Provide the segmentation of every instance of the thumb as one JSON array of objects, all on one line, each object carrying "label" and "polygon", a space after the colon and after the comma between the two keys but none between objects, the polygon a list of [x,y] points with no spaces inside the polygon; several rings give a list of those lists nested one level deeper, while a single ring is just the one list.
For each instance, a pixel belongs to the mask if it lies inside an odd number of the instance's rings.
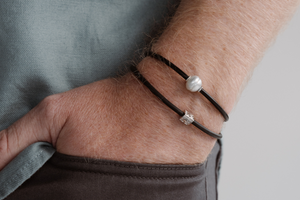
[{"label": "thumb", "polygon": [[56,140],[58,136],[59,132],[65,121],[59,117],[59,95],[53,95],[46,98],[23,117],[17,121],[5,130],[0,131],[0,170],[3,168],[15,157],[23,150],[30,145],[36,142],[41,141],[48,142],[55,146]]}]

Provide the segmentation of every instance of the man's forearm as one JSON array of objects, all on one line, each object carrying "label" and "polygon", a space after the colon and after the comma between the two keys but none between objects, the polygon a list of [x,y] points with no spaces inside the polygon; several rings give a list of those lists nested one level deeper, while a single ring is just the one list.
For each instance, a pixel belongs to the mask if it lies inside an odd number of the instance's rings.
[{"label": "man's forearm", "polygon": [[[283,1],[277,0],[275,1],[182,1],[170,25],[154,45],[152,50],[164,56],[190,75],[199,75],[203,82],[203,86],[221,105],[228,113],[232,110],[243,87],[249,78],[255,66],[262,56],[265,50],[294,11],[300,1]],[[215,132],[219,132],[222,126],[223,118],[212,105],[198,94],[193,94],[185,90],[185,83],[179,75],[165,65],[150,58],[146,58],[140,63],[139,68],[144,76],[164,95],[183,110],[192,111],[196,119]],[[186,156],[193,155],[192,151],[197,152],[198,158],[194,159],[190,156],[191,162],[202,162],[212,147],[215,140],[208,137],[192,126],[184,127],[174,126],[181,123],[174,118],[179,118],[174,112],[163,110],[171,115],[164,116],[161,126],[165,127],[172,127],[166,132],[176,135],[187,143],[186,149],[190,148],[187,144],[194,144],[195,149],[190,149]],[[185,139],[181,137],[189,137],[190,141]],[[162,108],[166,106],[161,104]]]},{"label": "man's forearm", "polygon": [[[282,27],[291,16],[298,4],[300,0],[287,1],[273,0],[259,1],[255,0],[245,1],[221,1],[211,0],[207,1],[187,0],[183,0],[180,5],[171,23],[160,38],[154,45],[153,50],[161,54],[180,67],[189,74],[194,74],[199,75],[208,91],[215,96],[228,112],[232,109],[239,94],[242,87],[266,49]],[[149,74],[153,74],[153,67],[149,67]],[[159,69],[156,74],[162,74]],[[162,68],[166,68],[162,64]]]}]

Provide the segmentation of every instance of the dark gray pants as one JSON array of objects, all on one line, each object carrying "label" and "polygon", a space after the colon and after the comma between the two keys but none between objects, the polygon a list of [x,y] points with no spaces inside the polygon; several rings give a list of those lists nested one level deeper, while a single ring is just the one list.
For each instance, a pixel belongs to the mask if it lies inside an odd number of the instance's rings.
[{"label": "dark gray pants", "polygon": [[216,144],[206,162],[199,165],[164,165],[142,164],[84,158],[65,155],[56,152],[53,157],[35,174],[13,193],[8,196],[7,200],[23,200],[27,199],[60,200],[94,199],[113,200],[203,200],[213,200],[217,199],[217,184],[219,172],[221,156],[221,143],[219,140]]}]

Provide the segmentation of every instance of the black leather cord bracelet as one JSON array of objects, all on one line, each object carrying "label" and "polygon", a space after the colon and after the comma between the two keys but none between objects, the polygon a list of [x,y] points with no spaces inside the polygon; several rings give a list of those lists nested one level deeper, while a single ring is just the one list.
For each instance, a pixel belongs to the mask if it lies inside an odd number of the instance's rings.
[{"label": "black leather cord bracelet", "polygon": [[137,78],[155,95],[165,104],[175,112],[183,118],[179,119],[185,124],[187,125],[192,124],[208,135],[215,138],[219,139],[222,138],[222,134],[220,133],[218,134],[211,131],[196,121],[194,120],[193,115],[189,113],[186,111],[184,112],[177,107],[173,104],[167,99],[150,84],[140,73],[136,67],[137,66],[131,66],[131,70],[135,76]]},{"label": "black leather cord bracelet", "polygon": [[[196,76],[189,76],[174,64],[162,56],[150,51],[148,52],[146,52],[145,56],[149,56],[158,60],[162,62],[171,68],[175,71],[187,81],[188,82],[186,83],[190,85],[190,89],[187,89],[193,92],[199,92],[214,105],[217,110],[222,114],[225,120],[225,122],[229,120],[229,116],[228,115],[220,105],[202,88],[202,82],[200,78]],[[195,84],[193,83],[196,83],[197,87],[191,88],[191,85]]]}]

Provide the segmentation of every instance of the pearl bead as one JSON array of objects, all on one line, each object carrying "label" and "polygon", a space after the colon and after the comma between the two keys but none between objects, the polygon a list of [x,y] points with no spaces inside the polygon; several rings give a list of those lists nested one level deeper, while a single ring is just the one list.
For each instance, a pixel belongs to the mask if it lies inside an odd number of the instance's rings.
[{"label": "pearl bead", "polygon": [[194,92],[200,91],[202,88],[202,83],[201,79],[197,76],[190,76],[186,81],[186,87],[189,91]]}]

